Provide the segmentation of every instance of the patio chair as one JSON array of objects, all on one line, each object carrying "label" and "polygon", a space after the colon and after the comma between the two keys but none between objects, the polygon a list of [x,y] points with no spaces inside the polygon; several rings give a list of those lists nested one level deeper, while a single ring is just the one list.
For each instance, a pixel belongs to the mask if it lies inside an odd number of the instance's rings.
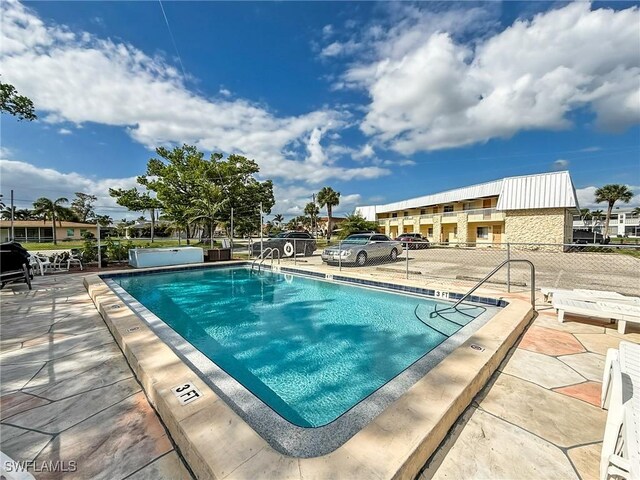
[{"label": "patio chair", "polygon": [[77,251],[72,250],[69,254],[68,258],[67,259],[67,270],[69,270],[72,264],[75,265],[79,265],[81,271],[83,270],[82,257],[81,253],[80,252],[76,250]]},{"label": "patio chair", "polygon": [[41,276],[44,276],[46,271],[51,267],[52,263],[49,258],[36,254],[31,254],[30,258],[31,266],[39,271]]},{"label": "patio chair", "polygon": [[558,321],[563,324],[565,313],[581,316],[592,317],[610,320],[618,322],[618,332],[624,334],[626,330],[626,322],[640,323],[640,306],[626,303],[620,303],[613,300],[605,301],[600,301],[596,298],[591,301],[556,294],[551,302],[558,315]]},{"label": "patio chair", "polygon": [[606,480],[611,477],[619,477],[627,479],[633,479],[640,478],[640,345],[622,341],[619,346],[619,350],[611,349],[607,352],[606,363],[603,377],[601,406],[609,410],[604,434],[600,466],[600,480]]},{"label": "patio chair", "polygon": [[546,288],[540,288],[545,302],[550,303],[554,295],[560,295],[572,297],[578,299],[583,299],[588,301],[592,301],[595,299],[608,301],[610,300],[618,302],[632,303],[640,305],[640,298],[625,296],[616,292],[598,290],[576,289],[570,290],[566,289]]}]

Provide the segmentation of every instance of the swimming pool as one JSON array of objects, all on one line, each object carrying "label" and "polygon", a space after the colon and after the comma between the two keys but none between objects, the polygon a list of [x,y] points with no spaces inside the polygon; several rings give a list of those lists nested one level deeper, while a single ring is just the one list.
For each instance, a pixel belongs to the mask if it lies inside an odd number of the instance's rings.
[{"label": "swimming pool", "polygon": [[283,452],[303,456],[319,455],[339,446],[466,338],[495,312],[495,307],[467,305],[463,311],[430,318],[432,310],[448,307],[449,303],[422,296],[393,293],[389,291],[266,271],[256,273],[245,267],[236,268],[205,268],[138,275],[113,276],[110,281],[117,291],[186,362],[266,439]]}]

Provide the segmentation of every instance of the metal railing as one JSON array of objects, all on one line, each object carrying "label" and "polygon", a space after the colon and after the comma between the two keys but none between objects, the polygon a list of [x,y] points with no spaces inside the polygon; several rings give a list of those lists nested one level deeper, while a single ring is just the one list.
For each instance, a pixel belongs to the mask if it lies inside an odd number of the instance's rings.
[{"label": "metal railing", "polygon": [[254,267],[257,261],[258,263],[258,271],[260,273],[261,267],[265,260],[271,259],[271,266],[273,266],[273,257],[274,253],[277,253],[278,259],[278,263],[280,263],[280,251],[276,248],[272,248],[268,247],[263,250],[261,254],[254,259],[251,264],[251,270],[254,270]]},{"label": "metal railing", "polygon": [[530,301],[533,309],[535,312],[535,266],[531,261],[522,259],[509,259],[502,262],[467,292],[453,305],[437,311],[437,309],[430,313],[430,319],[444,312],[451,310],[457,310],[457,307],[467,299],[474,292],[494,275],[503,267],[512,263],[525,263],[529,265],[530,269]]}]

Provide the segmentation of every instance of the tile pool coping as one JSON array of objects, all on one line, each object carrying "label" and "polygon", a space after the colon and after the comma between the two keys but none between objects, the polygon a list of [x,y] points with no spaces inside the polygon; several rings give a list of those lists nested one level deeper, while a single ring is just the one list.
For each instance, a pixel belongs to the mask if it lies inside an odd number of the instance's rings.
[{"label": "tile pool coping", "polygon": [[[328,424],[323,426],[306,428],[298,426],[288,421],[192,345],[162,320],[115,282],[115,277],[132,277],[132,274],[110,276],[104,280],[122,300],[125,305],[141,317],[151,328],[188,366],[277,451],[287,455],[305,458],[326,455],[343,444],[402,394],[500,310],[497,306],[479,305],[484,311],[473,320],[401,371],[387,382],[372,392]],[[427,298],[420,295],[434,290],[403,288],[382,282],[356,282],[347,277],[334,276],[330,283],[337,283],[351,287],[369,287],[399,295],[411,295],[406,298]],[[280,272],[281,275],[296,275],[318,281],[327,281],[324,275],[300,275],[299,270],[288,268]],[[248,264],[226,265],[216,269],[247,268]],[[170,273],[200,270],[188,269],[169,270]],[[434,300],[432,294],[427,300]]]},{"label": "tile pool coping", "polygon": [[[120,299],[97,274],[85,278],[86,288],[142,385],[152,405],[156,408],[185,459],[198,478],[246,478],[260,476],[283,478],[371,477],[376,478],[413,478],[444,438],[448,430],[487,381],[534,315],[530,304],[518,299],[509,299],[507,305],[390,405],[340,447],[328,454],[313,458],[300,458],[285,455],[277,451],[255,431],[204,382],[129,308]],[[170,390],[183,382],[192,382],[203,394],[202,398],[183,406]],[[224,262],[211,267],[247,264],[245,262]],[[472,344],[481,345],[481,350],[471,349]],[[146,271],[157,272],[166,268],[154,268]],[[355,282],[355,277],[340,275]],[[102,276],[108,278],[115,273]]]}]

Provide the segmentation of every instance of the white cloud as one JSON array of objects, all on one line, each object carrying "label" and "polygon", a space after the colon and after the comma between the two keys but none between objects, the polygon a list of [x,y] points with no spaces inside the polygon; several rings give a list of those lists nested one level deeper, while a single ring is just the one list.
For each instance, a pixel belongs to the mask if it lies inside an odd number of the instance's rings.
[{"label": "white cloud", "polygon": [[375,156],[375,151],[373,147],[369,144],[365,144],[360,150],[353,153],[352,156],[355,160],[360,160],[368,158],[371,158]]},{"label": "white cloud", "polygon": [[[272,208],[271,215],[280,214],[288,216],[293,216],[302,215],[306,204],[312,202],[312,195],[318,190],[292,185],[282,185],[274,184],[274,192],[277,201],[275,207]],[[361,195],[356,193],[341,194],[339,206],[333,208],[333,215],[342,216],[352,213],[356,206],[361,203]],[[326,215],[326,209],[321,209],[321,215]]]},{"label": "white cloud", "polygon": [[342,55],[347,55],[351,54],[360,49],[360,44],[354,41],[350,40],[346,42],[342,42],[336,41],[328,45],[321,50],[320,55],[323,57],[334,57]]},{"label": "white cloud", "polygon": [[303,149],[322,149],[319,140],[311,134],[321,128],[324,133],[345,126],[346,113],[327,108],[296,116],[278,117],[262,106],[243,99],[210,99],[186,89],[178,71],[162,58],[150,56],[131,45],[90,35],[85,32],[71,32],[67,27],[45,24],[33,11],[14,1],[6,1],[1,3],[0,57],[3,67],[3,80],[14,84],[19,91],[32,99],[45,122],[54,123],[71,122],[80,125],[85,122],[124,127],[132,139],[151,149],[159,145],[189,143],[203,150],[242,154],[254,159],[261,165],[261,176],[311,182],[318,182],[330,178],[350,179],[373,178],[389,173],[384,169],[375,167],[361,168],[339,168],[329,163],[316,162],[317,156],[304,156]]},{"label": "white cloud", "polygon": [[74,172],[64,173],[48,168],[39,168],[29,163],[1,158],[0,163],[0,170],[2,178],[2,189],[13,189],[15,193],[16,205],[21,208],[31,208],[33,201],[40,197],[54,198],[67,197],[70,201],[75,197],[74,192],[82,192],[98,196],[96,211],[100,214],[106,214],[115,219],[128,218],[137,218],[140,213],[130,212],[116,204],[115,200],[108,194],[108,188],[130,188],[137,186],[136,177],[120,178],[93,179]]},{"label": "white cloud", "polygon": [[386,166],[412,166],[417,164],[416,162],[410,159],[404,159],[400,160],[383,160],[381,163]]},{"label": "white cloud", "polygon": [[[51,168],[43,169],[22,161],[11,160],[3,155],[0,159],[0,176],[2,180],[2,192],[14,189],[17,208],[31,208],[33,201],[40,197],[56,198],[65,197],[71,200],[75,197],[75,192],[89,193],[98,196],[96,213],[110,215],[115,221],[124,218],[133,219],[138,218],[142,212],[130,212],[118,205],[108,193],[109,188],[140,188],[134,177],[95,179],[74,172],[66,173]],[[284,184],[276,182],[273,187],[276,204],[272,210],[272,214],[280,213],[290,216],[301,215],[305,205],[311,201],[313,193],[317,193],[317,186],[306,187],[299,185]],[[360,195],[356,193],[349,193],[341,196],[339,206],[333,210],[338,215],[350,214],[360,201]]]},{"label": "white cloud", "polygon": [[[640,42],[640,13],[637,6],[619,11],[603,8],[592,10],[588,2],[574,2],[564,7],[538,14],[531,20],[519,20],[502,32],[481,39],[474,45],[456,41],[455,29],[390,28],[375,46],[376,60],[351,66],[343,76],[342,85],[366,88],[372,100],[360,129],[380,143],[404,154],[468,145],[496,138],[507,138],[520,131],[539,129],[564,129],[572,126],[567,114],[579,108],[587,108],[594,112],[597,125],[600,129],[618,131],[640,121]],[[460,13],[463,25],[474,17],[471,12]],[[455,16],[456,12],[449,12],[447,18]],[[440,19],[440,27],[447,24]]]},{"label": "white cloud", "polygon": [[553,169],[556,170],[565,170],[568,166],[570,162],[568,161],[570,160],[563,159],[559,159],[553,162]]},{"label": "white cloud", "polygon": [[[592,210],[597,209],[605,211],[607,206],[606,203],[595,203],[595,193],[598,187],[594,186],[587,186],[587,187],[576,189],[576,193],[578,198],[578,202],[581,208],[587,208]],[[635,195],[628,204],[621,202],[616,202],[615,207],[626,208],[632,208],[640,206],[640,186],[634,186],[628,185],[628,187]]]},{"label": "white cloud", "polygon": [[220,88],[219,93],[222,95],[226,97],[231,96],[231,91],[225,88]]},{"label": "white cloud", "polygon": [[71,135],[73,132],[71,130],[64,128],[62,128],[58,130],[58,133],[62,135]]},{"label": "white cloud", "polygon": [[330,24],[326,24],[322,29],[322,34],[324,38],[327,38],[333,35],[334,33],[334,29],[332,25]]}]

